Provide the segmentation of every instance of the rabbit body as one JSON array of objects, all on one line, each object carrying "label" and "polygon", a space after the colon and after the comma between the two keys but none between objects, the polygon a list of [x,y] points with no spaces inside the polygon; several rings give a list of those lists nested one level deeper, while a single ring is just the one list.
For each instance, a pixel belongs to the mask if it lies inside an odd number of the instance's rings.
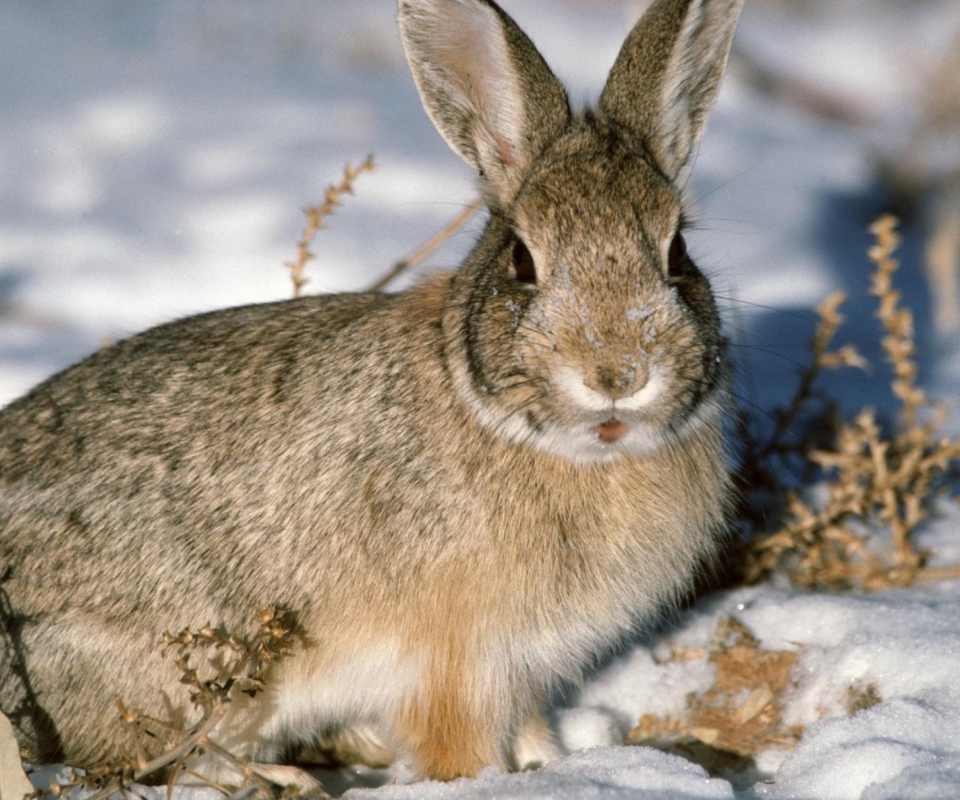
[{"label": "rabbit body", "polygon": [[[114,698],[159,718],[188,712],[187,697],[172,663],[155,655],[162,633],[210,623],[228,631],[245,631],[258,608],[275,603],[295,610],[309,641],[272,667],[264,693],[237,698],[214,738],[259,762],[278,761],[299,744],[356,737],[358,750],[384,748],[410,759],[418,775],[442,779],[475,774],[484,766],[521,767],[547,760],[558,753],[542,711],[551,690],[581,673],[681,590],[717,547],[731,493],[722,444],[724,344],[708,283],[682,250],[680,200],[674,182],[715,94],[732,29],[737,0],[660,0],[628,38],[597,111],[571,115],[563,91],[518,27],[490,0],[400,0],[401,30],[424,102],[441,132],[480,174],[491,218],[460,270],[433,274],[402,295],[343,294],[224,310],[164,325],[107,348],[36,388],[0,413],[0,703],[19,727],[21,744],[38,758],[89,764],[130,751],[130,734],[115,720]],[[704,72],[684,133],[643,132],[625,110],[648,104],[629,96],[639,61],[629,46],[635,38],[660,58],[725,37]],[[498,88],[470,85],[479,58]],[[647,90],[661,98],[681,59]],[[457,49],[444,39],[458,29],[467,37]]]}]

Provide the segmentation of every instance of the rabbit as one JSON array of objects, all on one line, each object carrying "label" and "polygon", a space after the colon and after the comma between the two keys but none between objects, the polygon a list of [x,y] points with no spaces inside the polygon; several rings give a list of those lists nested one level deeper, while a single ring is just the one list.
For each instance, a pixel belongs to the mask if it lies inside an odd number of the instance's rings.
[{"label": "rabbit", "polygon": [[[132,751],[129,733],[116,717],[115,698],[158,719],[193,713],[176,667],[156,653],[164,632],[210,624],[221,631],[246,631],[257,610],[270,603],[293,610],[305,635],[303,646],[271,665],[262,694],[236,696],[211,737],[278,783],[310,787],[310,778],[284,762],[296,748],[317,748],[342,758],[407,764],[416,778],[441,780],[543,764],[563,755],[546,713],[556,687],[572,684],[685,591],[721,548],[733,491],[723,445],[729,362],[718,310],[708,281],[687,253],[679,181],[718,92],[742,0],[656,0],[628,35],[594,109],[573,112],[564,89],[526,35],[493,0],[398,0],[400,36],[424,107],[443,138],[475,171],[490,215],[460,268],[428,274],[403,293],[344,293],[220,310],[165,324],[107,347],[43,383],[0,412],[0,700],[30,758],[87,766]],[[195,758],[197,771],[225,778],[209,753]]]}]

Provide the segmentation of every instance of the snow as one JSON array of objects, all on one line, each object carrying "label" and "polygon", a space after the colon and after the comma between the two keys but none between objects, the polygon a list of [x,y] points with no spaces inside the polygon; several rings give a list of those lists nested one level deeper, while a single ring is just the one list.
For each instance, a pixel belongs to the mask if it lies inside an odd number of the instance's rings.
[{"label": "snow", "polygon": [[[472,177],[431,128],[408,77],[387,0],[288,0],[284,3],[100,0],[96,3],[13,3],[0,6],[0,382],[0,405],[109,340],[181,315],[224,306],[290,296],[286,269],[304,222],[299,209],[317,200],[346,164],[373,152],[378,163],[316,240],[308,292],[363,288],[452,217],[473,198]],[[492,771],[450,784],[388,785],[396,774],[369,770],[322,774],[327,784],[358,798],[817,798],[920,799],[960,796],[960,581],[869,594],[806,594],[775,582],[706,598],[608,663],[555,709],[557,730],[569,756],[538,771],[509,776]],[[764,408],[788,393],[812,327],[811,306],[839,287],[849,295],[843,339],[857,342],[878,367],[866,375],[844,373],[830,386],[850,411],[866,403],[889,410],[871,300],[866,299],[868,223],[886,205],[874,179],[875,147],[902,137],[919,80],[960,22],[960,8],[950,0],[898,4],[888,0],[845,0],[786,10],[772,1],[747,4],[738,42],[757,59],[846,96],[871,124],[865,128],[829,123],[758,94],[743,81],[735,61],[697,158],[689,193],[696,228],[688,238],[691,253],[714,278],[744,374],[737,391]],[[800,654],[783,711],[788,723],[808,726],[797,748],[762,753],[755,777],[713,778],[692,762],[649,748],[613,747],[643,714],[682,715],[688,694],[709,688],[715,669],[706,659],[670,660],[663,637],[691,650],[708,645],[726,615],[741,620],[766,647]],[[595,95],[641,2],[555,0],[545,15],[542,0],[503,0],[580,100]],[[898,283],[917,315],[923,384],[936,396],[960,397],[958,339],[931,330],[918,231],[907,227]],[[947,502],[923,535],[938,564],[960,560],[960,511]],[[431,265],[457,263],[482,222],[473,220],[430,260]],[[874,684],[882,702],[851,717],[844,708],[847,691]],[[183,786],[174,793],[179,800],[205,800],[217,793]],[[960,428],[955,410],[947,427]]]},{"label": "snow", "polygon": [[542,798],[572,797],[581,798],[654,798],[666,800],[725,800],[733,797],[729,783],[710,778],[702,768],[685,761],[648,748],[622,748],[598,747],[580,751],[559,762],[549,765],[541,770],[506,776],[492,770],[483,773],[475,780],[459,780],[447,785],[435,783],[385,787],[375,790],[357,790],[349,797],[382,800],[440,800],[450,797],[484,800],[503,797]]}]

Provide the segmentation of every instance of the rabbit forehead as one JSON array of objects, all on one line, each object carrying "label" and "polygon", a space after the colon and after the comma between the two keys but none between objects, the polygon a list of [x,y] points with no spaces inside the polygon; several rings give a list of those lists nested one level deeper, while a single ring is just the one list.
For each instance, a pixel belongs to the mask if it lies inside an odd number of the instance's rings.
[{"label": "rabbit forehead", "polygon": [[517,230],[527,243],[553,262],[569,261],[575,263],[625,255],[637,250],[660,252],[663,242],[673,236],[678,227],[681,209],[679,193],[639,153],[623,152],[614,154],[588,151],[559,156],[550,160],[529,177],[514,206],[514,218]]}]

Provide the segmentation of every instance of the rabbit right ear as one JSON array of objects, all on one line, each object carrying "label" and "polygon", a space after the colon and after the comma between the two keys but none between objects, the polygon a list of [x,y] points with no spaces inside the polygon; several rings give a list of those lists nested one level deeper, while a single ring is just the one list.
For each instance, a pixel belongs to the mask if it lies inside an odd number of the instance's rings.
[{"label": "rabbit right ear", "polygon": [[599,109],[608,118],[623,126],[642,143],[669,179],[675,179],[700,135],[717,94],[743,0],[656,0],[635,26],[622,47],[600,99]]},{"label": "rabbit right ear", "polygon": [[504,11],[491,0],[399,0],[399,25],[404,48],[425,109],[446,142],[480,174],[487,201],[504,207],[513,198],[534,158],[569,124],[570,111],[566,93],[530,40]]}]

